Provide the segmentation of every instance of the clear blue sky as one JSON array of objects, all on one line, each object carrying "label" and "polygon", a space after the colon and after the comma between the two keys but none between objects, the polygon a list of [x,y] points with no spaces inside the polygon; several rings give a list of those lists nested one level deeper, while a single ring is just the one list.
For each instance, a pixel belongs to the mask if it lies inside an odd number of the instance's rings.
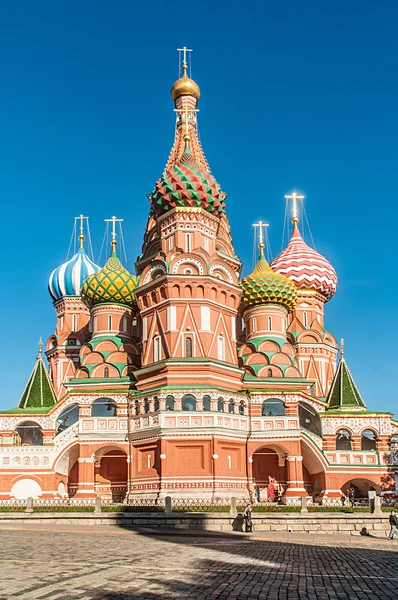
[{"label": "clear blue sky", "polygon": [[147,196],[163,169],[174,137],[174,113],[169,91],[178,74],[177,46],[193,47],[193,75],[201,88],[200,136],[214,175],[229,194],[227,208],[236,249],[244,262],[244,274],[252,267],[252,223],[260,218],[269,222],[273,255],[280,251],[284,213],[284,194],[296,188],[306,195],[306,208],[317,249],[327,256],[338,272],[339,289],[326,308],[326,325],[338,338],[345,337],[347,362],[369,408],[394,411],[397,399],[394,350],[398,326],[397,309],[396,177],[398,153],[397,2],[356,0],[328,2],[287,0],[279,2],[265,0],[248,3],[212,2],[183,3],[85,0],[62,2],[50,0],[3,0],[0,5],[0,193],[2,205],[3,251],[1,309],[2,318],[1,409],[16,406],[34,363],[39,335],[46,339],[55,329],[55,313],[47,289],[48,273],[65,259],[74,217],[82,212],[90,216],[95,255],[99,253],[104,230],[103,219],[115,214],[123,219],[130,270],[139,254],[148,211]]}]

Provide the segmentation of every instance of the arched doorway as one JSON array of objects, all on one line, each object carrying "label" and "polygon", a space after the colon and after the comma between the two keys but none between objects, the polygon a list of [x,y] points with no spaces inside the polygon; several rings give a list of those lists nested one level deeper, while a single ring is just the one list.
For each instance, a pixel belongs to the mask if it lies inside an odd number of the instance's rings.
[{"label": "arched doorway", "polygon": [[286,454],[282,449],[268,447],[264,447],[257,450],[253,453],[253,479],[257,497],[260,502],[271,501],[278,501],[287,487],[287,479]]},{"label": "arched doorway", "polygon": [[354,490],[354,500],[368,499],[368,491],[375,491],[379,495],[381,491],[381,487],[370,480],[357,478],[348,481],[343,485],[341,489],[344,495],[351,498],[350,489]]},{"label": "arched doorway", "polygon": [[119,449],[112,449],[106,448],[97,452],[95,456],[94,489],[98,496],[105,499],[111,500],[115,502],[123,501],[127,492],[127,480],[128,470],[127,456],[125,452]]}]

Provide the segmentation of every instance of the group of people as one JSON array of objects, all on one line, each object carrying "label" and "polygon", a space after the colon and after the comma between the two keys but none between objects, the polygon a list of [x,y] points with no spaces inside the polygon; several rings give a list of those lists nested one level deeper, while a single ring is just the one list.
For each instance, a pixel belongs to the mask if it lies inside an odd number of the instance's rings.
[{"label": "group of people", "polygon": [[258,488],[255,489],[253,494],[255,503],[262,502],[279,502],[280,499],[283,493],[283,489],[280,483],[273,477],[269,476],[269,480],[268,485],[260,489]]}]

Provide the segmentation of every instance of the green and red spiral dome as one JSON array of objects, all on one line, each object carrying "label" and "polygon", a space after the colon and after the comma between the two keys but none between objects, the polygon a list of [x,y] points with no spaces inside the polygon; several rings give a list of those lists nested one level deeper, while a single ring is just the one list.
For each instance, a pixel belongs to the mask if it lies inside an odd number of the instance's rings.
[{"label": "green and red spiral dome", "polygon": [[225,211],[225,199],[226,195],[210,172],[205,170],[192,156],[187,139],[184,151],[179,160],[164,172],[161,178],[157,181],[150,197],[151,205],[156,216],[160,216],[177,207],[190,207],[195,208],[199,207],[220,218]]}]

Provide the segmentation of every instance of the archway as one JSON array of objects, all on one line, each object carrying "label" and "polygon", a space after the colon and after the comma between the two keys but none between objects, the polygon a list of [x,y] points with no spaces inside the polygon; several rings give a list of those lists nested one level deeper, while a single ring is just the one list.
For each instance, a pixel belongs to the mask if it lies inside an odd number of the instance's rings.
[{"label": "archway", "polygon": [[125,498],[127,491],[127,480],[128,470],[127,456],[125,452],[119,449],[109,449],[109,447],[96,452],[95,459],[94,484],[94,489],[98,496],[105,499],[111,500],[115,502],[121,501]]},{"label": "archway", "polygon": [[13,437],[13,445],[20,446],[43,446],[43,435],[41,427],[36,422],[30,421],[24,421],[18,425],[14,432]]},{"label": "archway", "polygon": [[286,453],[280,449],[267,446],[256,450],[253,454],[253,477],[255,489],[260,502],[269,501],[278,501],[287,487],[287,476]]},{"label": "archway", "polygon": [[372,481],[367,479],[356,478],[348,481],[341,487],[343,494],[348,497],[352,497],[351,496],[349,489],[354,489],[354,500],[368,499],[368,491],[375,491],[379,495],[381,491],[380,486],[376,484]]}]

